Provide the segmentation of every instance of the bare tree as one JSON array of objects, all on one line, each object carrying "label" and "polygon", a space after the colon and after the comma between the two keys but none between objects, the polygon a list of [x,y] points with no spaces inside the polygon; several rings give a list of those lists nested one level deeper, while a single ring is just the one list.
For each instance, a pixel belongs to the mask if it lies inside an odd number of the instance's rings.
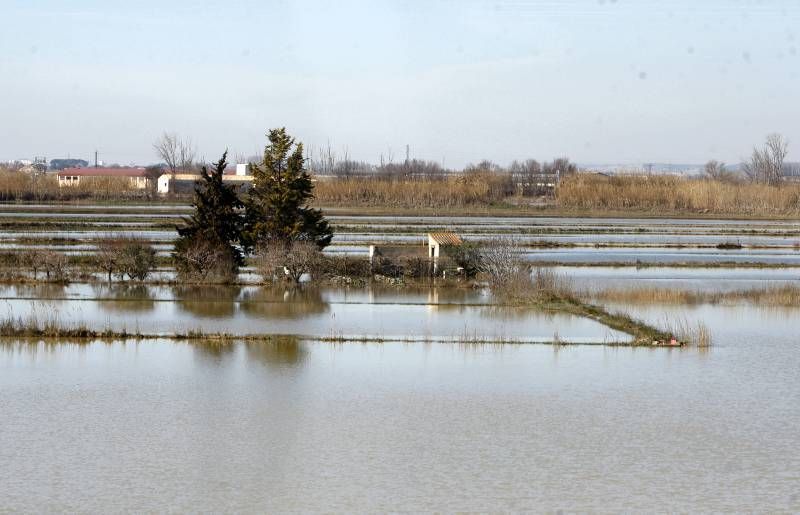
[{"label": "bare tree", "polygon": [[722,162],[714,160],[710,160],[705,164],[704,168],[704,172],[707,178],[720,181],[726,179],[729,174],[725,169],[725,164]]},{"label": "bare tree", "polygon": [[119,240],[111,239],[107,239],[99,242],[93,260],[95,267],[99,270],[107,273],[108,282],[112,282],[112,275],[118,271],[118,262],[120,250]]},{"label": "bare tree", "polygon": [[762,148],[754,148],[750,160],[743,162],[743,170],[747,177],[753,182],[775,185],[779,184],[782,179],[784,161],[788,151],[788,143],[782,135],[776,133],[768,135]]},{"label": "bare tree", "polygon": [[190,139],[182,139],[175,133],[164,132],[155,142],[153,146],[158,156],[162,159],[169,169],[172,177],[170,184],[170,190],[174,189],[174,183],[175,175],[180,171],[185,172],[192,169],[196,155],[196,151]]}]

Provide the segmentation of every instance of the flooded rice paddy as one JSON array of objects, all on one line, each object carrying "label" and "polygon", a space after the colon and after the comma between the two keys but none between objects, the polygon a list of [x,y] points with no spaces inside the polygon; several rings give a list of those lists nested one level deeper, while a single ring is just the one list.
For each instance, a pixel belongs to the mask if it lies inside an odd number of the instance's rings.
[{"label": "flooded rice paddy", "polygon": [[[229,512],[500,511],[800,511],[800,373],[800,306],[769,307],[751,303],[676,305],[618,303],[607,306],[658,326],[705,323],[714,339],[711,348],[610,347],[596,344],[628,338],[590,319],[500,305],[486,289],[431,286],[395,288],[389,286],[276,288],[248,284],[232,287],[107,284],[100,280],[86,284],[0,284],[0,315],[167,335],[192,331],[272,335],[272,339],[186,342],[163,338],[91,340],[0,338],[0,512],[223,511]],[[477,240],[499,236],[589,238],[575,247],[525,249],[529,259],[562,263],[554,268],[578,291],[655,287],[719,293],[799,283],[792,238],[800,238],[800,224],[794,222],[460,217],[333,217],[340,238],[332,250],[360,254],[370,242],[394,241],[397,236],[420,238],[430,228],[447,226]],[[0,206],[2,253],[34,245],[60,252],[92,253],[96,239],[125,230],[160,244],[159,252],[168,253],[172,232],[157,224],[176,221],[186,208],[69,206],[54,214],[52,206]],[[68,214],[76,229],[32,227],[30,223],[62,224],[59,214]],[[713,247],[739,238],[744,248],[730,251]],[[518,345],[558,340],[586,345]],[[658,244],[684,238],[686,248]],[[109,219],[109,211],[125,215],[119,223]],[[31,241],[31,235],[47,235],[48,242]],[[157,277],[170,279],[172,271],[162,268]],[[593,248],[597,242],[629,247]],[[698,267],[683,266],[701,255]],[[609,260],[625,266],[597,266]],[[256,278],[246,269],[245,282]]]},{"label": "flooded rice paddy", "polygon": [[[800,222],[788,220],[766,221],[753,220],[578,218],[544,217],[434,216],[338,215],[334,213],[328,216],[337,234],[327,252],[366,255],[370,244],[394,244],[423,245],[427,231],[453,230],[468,241],[483,242],[498,238],[513,238],[521,247],[527,260],[552,264],[587,264],[656,265],[685,264],[697,266],[708,264],[779,266],[800,266]],[[0,206],[0,244],[9,247],[30,245],[44,241],[56,246],[76,245],[71,249],[57,248],[70,253],[92,253],[98,240],[113,237],[137,237],[160,245],[160,250],[166,255],[175,236],[174,228],[189,211],[186,205],[109,206],[95,205],[76,205],[60,206],[7,204]]]},{"label": "flooded rice paddy", "polygon": [[0,286],[0,314],[25,320],[56,321],[63,325],[80,325],[119,332],[172,335],[195,332],[240,335],[296,335],[306,338],[324,338],[338,340],[493,342],[552,342],[555,338],[565,342],[588,343],[626,342],[630,339],[628,335],[609,329],[597,322],[575,316],[536,311],[529,308],[495,305],[482,291],[441,289],[387,291],[373,288],[354,290],[308,287],[301,289],[252,286],[238,287],[177,287],[73,284],[69,286]]},{"label": "flooded rice paddy", "polygon": [[[800,390],[797,324],[785,314],[742,308],[699,307],[688,315],[706,318],[717,340],[712,349],[657,349],[401,343],[335,344],[320,341],[238,342],[223,345],[156,340],[50,344],[9,340],[0,342],[0,484],[4,485],[0,508],[11,511],[161,511],[167,506],[176,511],[392,511],[400,507],[412,511],[797,511],[800,462],[796,428],[800,420]],[[642,315],[660,317],[660,310],[648,311]]]}]

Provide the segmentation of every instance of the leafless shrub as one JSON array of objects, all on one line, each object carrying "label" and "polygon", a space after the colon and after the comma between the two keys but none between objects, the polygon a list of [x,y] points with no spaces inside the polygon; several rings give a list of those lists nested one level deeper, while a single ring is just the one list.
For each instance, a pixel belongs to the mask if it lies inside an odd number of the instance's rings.
[{"label": "leafless shrub", "polygon": [[33,273],[33,279],[37,280],[39,270],[43,268],[42,251],[37,248],[29,248],[20,252],[17,257],[17,262],[20,267],[31,270]]},{"label": "leafless shrub", "polygon": [[522,275],[527,275],[526,268],[520,259],[516,241],[512,238],[496,238],[486,243],[481,250],[480,271],[488,275],[490,282],[495,286],[502,287],[510,284]]},{"label": "leafless shrub", "polygon": [[330,277],[354,277],[365,278],[371,276],[369,261],[363,258],[347,256],[325,256],[323,263],[323,273]]},{"label": "leafless shrub", "polygon": [[212,283],[229,283],[235,281],[238,267],[228,247],[205,239],[195,238],[181,254],[181,259],[176,260],[176,268],[179,278],[189,282]]},{"label": "leafless shrub", "polygon": [[41,253],[41,258],[42,266],[45,272],[47,280],[50,280],[58,282],[64,282],[68,280],[69,276],[68,262],[68,258],[64,253],[48,250]]},{"label": "leafless shrub", "polygon": [[297,241],[287,244],[283,242],[275,241],[263,243],[259,246],[256,252],[257,267],[265,280],[270,281],[283,277],[292,282],[299,283],[302,276],[307,273],[313,276],[319,275],[325,268],[325,260],[319,248],[313,242]]},{"label": "leafless shrub", "polygon": [[126,275],[129,280],[135,280],[142,281],[146,279],[155,266],[156,259],[156,253],[152,246],[144,242],[134,239],[122,240],[119,257],[117,263],[120,273],[124,278]]},{"label": "leafless shrub", "polygon": [[93,258],[95,268],[106,273],[109,283],[115,274],[125,279],[142,281],[146,279],[156,265],[156,253],[152,246],[147,243],[134,238],[114,238],[100,241],[96,252]]}]

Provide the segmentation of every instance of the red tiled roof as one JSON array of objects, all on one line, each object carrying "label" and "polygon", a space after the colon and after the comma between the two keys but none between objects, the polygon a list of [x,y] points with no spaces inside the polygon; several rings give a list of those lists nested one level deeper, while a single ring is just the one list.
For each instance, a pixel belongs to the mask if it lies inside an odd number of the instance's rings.
[{"label": "red tiled roof", "polygon": [[86,168],[67,168],[58,172],[58,177],[71,176],[96,177],[142,177],[146,176],[146,168],[100,168],[88,167]]},{"label": "red tiled roof", "polygon": [[429,234],[430,238],[440,245],[461,245],[463,242],[461,238],[456,234],[452,232],[435,232]]}]

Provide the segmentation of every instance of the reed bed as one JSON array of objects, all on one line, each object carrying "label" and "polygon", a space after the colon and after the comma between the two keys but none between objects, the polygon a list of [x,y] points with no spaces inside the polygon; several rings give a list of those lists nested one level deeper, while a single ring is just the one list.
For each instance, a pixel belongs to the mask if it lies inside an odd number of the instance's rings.
[{"label": "reed bed", "polygon": [[79,185],[60,188],[56,174],[51,173],[35,176],[27,173],[0,168],[0,201],[63,201],[87,199],[103,200],[116,199],[143,198],[148,196],[147,190],[137,190],[131,187],[127,179],[117,177],[84,179]]},{"label": "reed bed", "polygon": [[314,192],[317,203],[324,205],[372,206],[411,208],[441,208],[486,205],[501,202],[514,193],[514,187],[508,174],[492,173],[476,173],[438,179],[397,180],[374,178],[346,178],[316,183]]},{"label": "reed bed", "polygon": [[556,203],[560,208],[593,211],[621,211],[634,210],[655,213],[676,213],[685,212],[740,216],[800,215],[800,184],[791,183],[775,186],[738,182],[728,182],[667,176],[605,176],[594,174],[581,173],[563,178],[556,192]]},{"label": "reed bed", "polygon": [[724,292],[705,292],[677,289],[649,287],[645,288],[623,289],[603,289],[583,295],[601,301],[636,304],[720,304],[747,303],[766,306],[800,306],[800,286],[788,284],[776,287],[767,287]]}]

